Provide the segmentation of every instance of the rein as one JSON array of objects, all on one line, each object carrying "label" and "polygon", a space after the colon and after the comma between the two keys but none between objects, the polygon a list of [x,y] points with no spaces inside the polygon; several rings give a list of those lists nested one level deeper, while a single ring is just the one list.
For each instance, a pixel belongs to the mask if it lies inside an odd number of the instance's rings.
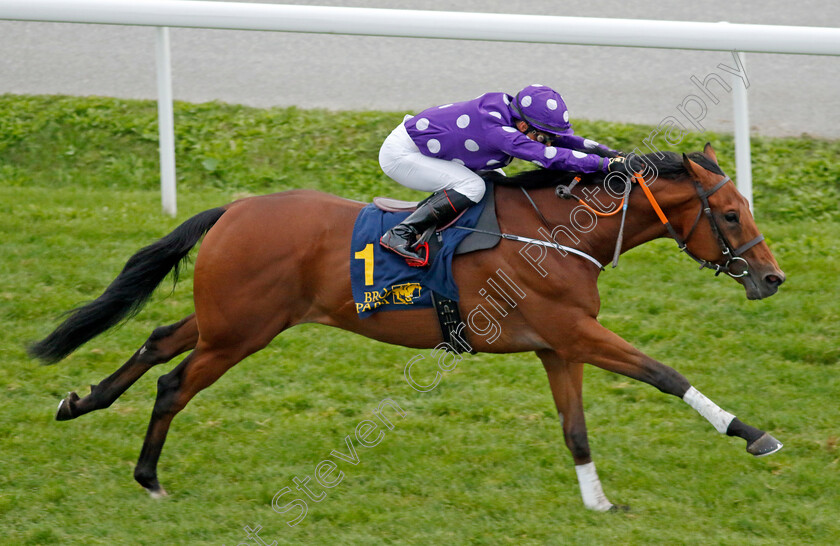
[{"label": "rein", "polygon": [[[615,215],[620,211],[622,212],[621,221],[612,263],[613,268],[617,267],[623,240],[623,236],[627,210],[629,205],[629,196],[632,186],[629,179],[625,179],[625,190],[621,201],[614,211],[610,212],[601,212],[593,208],[580,198],[578,198],[570,192],[581,180],[581,176],[575,176],[572,183],[568,186],[558,185],[555,192],[558,197],[566,199],[577,199],[578,203],[598,217],[607,217]],[[537,206],[531,201],[535,208]]]},{"label": "rein", "polygon": [[[736,279],[749,275],[749,264],[741,255],[765,239],[762,234],[737,248],[733,247],[720,228],[712,212],[708,198],[719,190],[732,179],[726,175],[712,189],[707,191],[695,180],[693,182],[701,203],[701,207],[688,233],[684,239],[676,232],[640,173],[634,173],[632,178],[625,178],[625,189],[621,201],[614,211],[606,213],[593,208],[571,192],[582,179],[577,175],[569,186],[558,185],[555,192],[558,197],[566,199],[575,199],[583,206],[598,217],[609,217],[622,212],[619,232],[617,238],[612,266],[616,268],[621,250],[626,216],[629,205],[629,198],[634,182],[639,185],[660,221],[677,244],[679,249],[700,265],[700,269],[708,268],[715,271],[715,276],[725,273]],[[698,257],[688,249],[687,243],[705,213],[720,248],[726,260],[722,265]],[[510,240],[553,248],[577,255],[593,263],[603,270],[604,266],[592,256],[579,250],[543,240],[458,226],[454,228],[493,235]],[[539,209],[525,188],[521,188],[540,220],[551,230],[551,225]],[[740,261],[744,270],[740,273],[734,273],[732,265]]]},{"label": "rein", "polygon": [[590,255],[574,248],[548,241],[504,233],[497,233],[490,231],[474,228],[470,228],[456,225],[451,228],[458,229],[500,237],[504,239],[525,243],[552,248],[573,254],[583,258],[595,264],[599,269],[603,270],[604,266],[596,259]]},{"label": "rein", "polygon": [[[604,266],[594,257],[580,250],[553,242],[510,234],[504,233],[497,233],[485,230],[460,226],[453,226],[453,228],[496,236],[504,239],[546,247],[553,248],[558,250],[576,255],[585,259],[596,265],[600,270],[604,270]],[[551,225],[542,213],[525,188],[520,186],[524,194],[533,207],[537,215],[546,227],[553,229]]]}]

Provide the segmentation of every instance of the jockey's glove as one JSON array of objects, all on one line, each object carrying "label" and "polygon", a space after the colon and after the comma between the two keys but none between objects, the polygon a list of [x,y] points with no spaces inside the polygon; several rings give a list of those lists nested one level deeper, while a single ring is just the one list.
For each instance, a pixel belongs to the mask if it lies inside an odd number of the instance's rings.
[{"label": "jockey's glove", "polygon": [[642,161],[633,156],[626,158],[628,157],[618,156],[620,157],[610,158],[608,166],[608,172],[611,173],[616,172],[630,176],[637,172],[642,172],[644,168]]}]

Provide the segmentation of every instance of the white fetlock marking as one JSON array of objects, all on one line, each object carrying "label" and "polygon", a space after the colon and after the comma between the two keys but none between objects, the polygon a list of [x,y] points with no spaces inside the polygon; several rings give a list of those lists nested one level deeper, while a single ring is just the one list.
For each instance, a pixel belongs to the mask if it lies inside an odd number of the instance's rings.
[{"label": "white fetlock marking", "polygon": [[159,499],[164,498],[168,496],[167,492],[162,488],[161,488],[157,491],[149,491],[151,498],[155,499]]},{"label": "white fetlock marking", "polygon": [[64,403],[66,399],[61,399],[59,403],[57,408],[56,413],[60,412],[61,408]]},{"label": "white fetlock marking", "polygon": [[609,502],[604,493],[593,462],[581,465],[576,465],[575,469],[578,479],[584,504],[586,508],[597,511],[608,511],[614,506]]},{"label": "white fetlock marking", "polygon": [[709,421],[719,433],[725,433],[735,416],[725,411],[718,406],[693,387],[690,387],[682,399]]}]

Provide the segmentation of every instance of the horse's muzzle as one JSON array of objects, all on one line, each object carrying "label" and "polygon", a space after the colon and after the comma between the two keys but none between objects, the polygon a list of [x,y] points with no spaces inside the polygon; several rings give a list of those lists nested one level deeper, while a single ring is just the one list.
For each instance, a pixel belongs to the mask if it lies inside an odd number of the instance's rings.
[{"label": "horse's muzzle", "polygon": [[748,299],[753,300],[763,299],[775,294],[786,279],[785,275],[781,270],[773,269],[772,271],[766,272],[750,272],[750,274],[742,278]]}]

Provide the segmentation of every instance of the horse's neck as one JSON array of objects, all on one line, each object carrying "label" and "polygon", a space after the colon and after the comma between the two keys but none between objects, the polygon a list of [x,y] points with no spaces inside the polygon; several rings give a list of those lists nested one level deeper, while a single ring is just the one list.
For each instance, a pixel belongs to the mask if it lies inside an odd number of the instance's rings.
[{"label": "horse's neck", "polygon": [[[622,235],[622,252],[627,251],[655,239],[670,236],[667,229],[643,189],[634,184],[628,207]],[[693,186],[684,180],[658,179],[649,188],[656,203],[661,209],[666,219],[679,234],[684,235],[686,221],[694,203],[695,193]],[[611,217],[599,219],[599,230],[593,230],[593,237],[616,241],[621,229],[621,212]]]},{"label": "horse's neck", "polygon": [[[607,216],[595,216],[576,200],[558,199],[553,187],[528,190],[537,207],[555,229],[555,242],[566,244],[592,255],[602,263],[607,263],[612,259],[621,229],[622,212]],[[667,235],[667,231],[642,190],[636,186],[631,193],[623,229],[621,247],[623,252],[650,241]],[[685,210],[690,198],[685,185],[673,186],[671,180],[661,179],[650,187],[655,199],[676,229],[681,230]],[[515,211],[518,219],[515,225],[530,234],[545,226],[520,188],[500,188],[516,191],[499,196],[506,202],[516,201]],[[582,191],[578,188],[574,193],[579,197],[587,196],[586,204],[598,210],[612,212],[621,200],[608,195],[602,186],[597,193]]]}]

